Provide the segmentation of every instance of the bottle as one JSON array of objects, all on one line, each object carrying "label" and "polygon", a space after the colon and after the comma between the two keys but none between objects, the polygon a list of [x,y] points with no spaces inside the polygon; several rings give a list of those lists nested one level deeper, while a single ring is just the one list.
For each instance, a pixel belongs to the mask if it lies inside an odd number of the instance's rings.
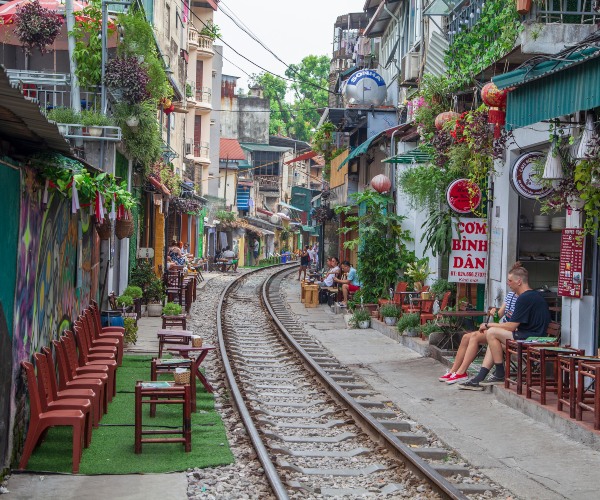
[{"label": "bottle", "polygon": [[498,323],[500,322],[500,318],[499,313],[497,308],[496,307],[495,312],[493,317],[493,321],[494,323]]}]

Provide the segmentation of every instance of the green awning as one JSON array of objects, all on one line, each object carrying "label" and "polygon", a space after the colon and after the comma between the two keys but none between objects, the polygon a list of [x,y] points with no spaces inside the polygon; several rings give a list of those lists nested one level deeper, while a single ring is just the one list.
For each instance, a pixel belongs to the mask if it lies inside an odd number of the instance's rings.
[{"label": "green awning", "polygon": [[351,160],[367,152],[371,144],[380,134],[376,134],[371,137],[352,150],[345,160],[338,166],[338,171],[347,163]]},{"label": "green awning", "polygon": [[418,147],[410,151],[405,152],[395,156],[387,158],[381,161],[384,163],[403,164],[423,163],[427,163],[431,161],[431,155],[420,147]]},{"label": "green awning", "polygon": [[508,94],[506,124],[507,128],[520,128],[544,120],[551,119],[600,106],[600,47],[581,49],[559,60],[548,60],[495,77],[491,80],[500,88],[514,88]]}]

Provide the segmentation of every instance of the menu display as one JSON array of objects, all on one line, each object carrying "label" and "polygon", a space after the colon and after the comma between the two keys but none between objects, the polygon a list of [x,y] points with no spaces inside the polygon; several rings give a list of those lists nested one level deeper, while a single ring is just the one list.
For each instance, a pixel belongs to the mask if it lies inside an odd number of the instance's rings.
[{"label": "menu display", "polygon": [[560,259],[558,283],[558,295],[574,298],[581,298],[583,285],[584,238],[583,233],[583,229],[579,228],[562,229],[560,252]]}]

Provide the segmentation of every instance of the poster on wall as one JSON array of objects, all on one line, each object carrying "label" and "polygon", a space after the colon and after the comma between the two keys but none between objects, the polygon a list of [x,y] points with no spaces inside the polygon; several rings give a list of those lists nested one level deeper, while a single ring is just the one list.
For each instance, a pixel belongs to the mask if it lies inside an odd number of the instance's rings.
[{"label": "poster on wall", "polygon": [[453,218],[452,231],[452,250],[450,255],[449,282],[482,284],[487,282],[488,256],[488,244],[487,221],[483,218]]},{"label": "poster on wall", "polygon": [[584,240],[582,228],[568,228],[562,230],[560,250],[560,257],[558,283],[558,295],[573,298],[581,298],[583,285]]}]

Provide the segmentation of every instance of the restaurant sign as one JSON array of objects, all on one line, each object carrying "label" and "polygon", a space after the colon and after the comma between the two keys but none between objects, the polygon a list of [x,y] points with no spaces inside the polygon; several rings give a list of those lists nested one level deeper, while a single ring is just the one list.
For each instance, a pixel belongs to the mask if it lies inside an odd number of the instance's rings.
[{"label": "restaurant sign", "polygon": [[450,256],[450,264],[448,281],[460,283],[485,283],[487,279],[488,259],[488,245],[487,222],[485,218],[452,218],[452,248]]},{"label": "restaurant sign", "polygon": [[558,295],[574,298],[581,298],[582,294],[583,280],[584,240],[583,229],[579,228],[568,228],[562,230],[560,253],[560,257],[558,283]]},{"label": "restaurant sign", "polygon": [[539,181],[535,179],[535,173],[534,164],[544,159],[547,156],[540,152],[530,152],[522,155],[515,161],[511,171],[511,182],[514,189],[521,197],[529,199],[539,199],[547,196],[553,191],[552,187],[543,186]]},{"label": "restaurant sign", "polygon": [[470,213],[480,205],[482,197],[481,191],[478,185],[466,179],[457,179],[448,186],[446,193],[447,202],[450,208],[455,212],[463,214]]}]

